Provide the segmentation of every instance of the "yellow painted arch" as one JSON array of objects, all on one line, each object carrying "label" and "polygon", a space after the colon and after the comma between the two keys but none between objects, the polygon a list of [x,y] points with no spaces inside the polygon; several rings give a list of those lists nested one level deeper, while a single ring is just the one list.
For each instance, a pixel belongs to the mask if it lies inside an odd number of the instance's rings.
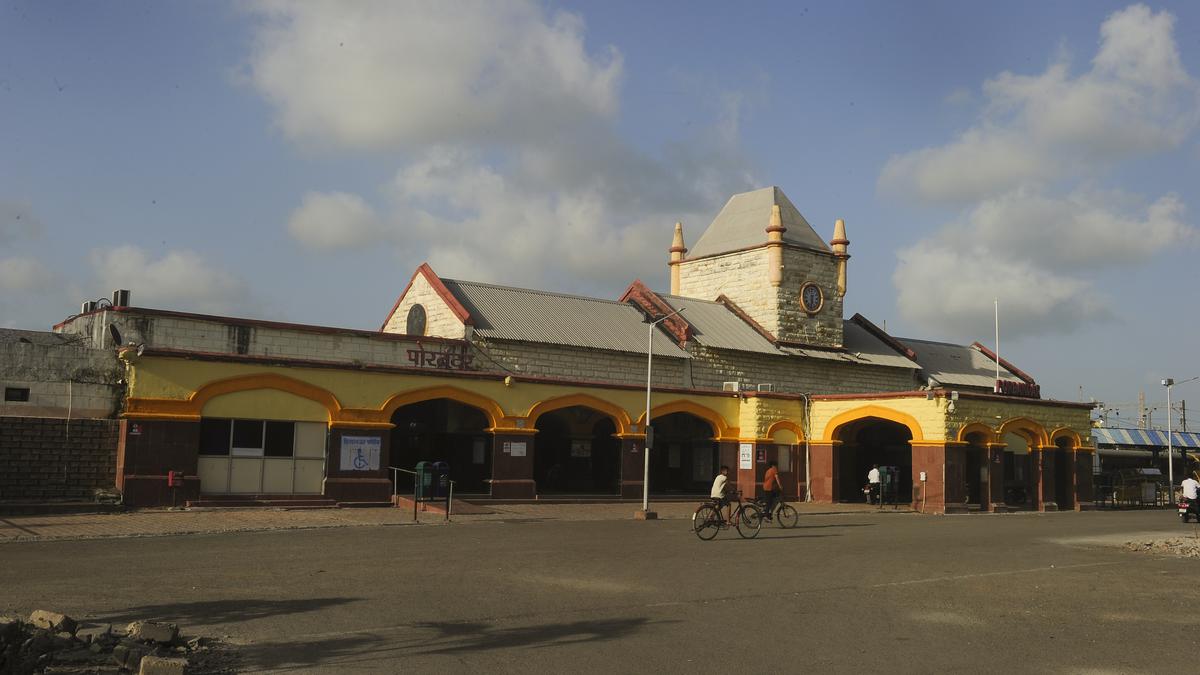
[{"label": "yellow painted arch", "polygon": [[[662,417],[671,414],[683,412],[702,418],[712,426],[714,433],[714,438],[736,438],[739,429],[729,426],[720,414],[709,408],[691,401],[681,399],[653,407],[651,411],[651,419]],[[645,424],[645,412],[638,419],[639,424]]]},{"label": "yellow painted arch", "polygon": [[1049,434],[1051,445],[1057,445],[1057,441],[1061,438],[1066,438],[1070,440],[1072,448],[1079,448],[1082,444],[1080,435],[1072,429],[1068,427],[1059,427]]},{"label": "yellow painted arch", "polygon": [[485,414],[491,427],[497,427],[506,416],[499,404],[487,397],[465,390],[450,386],[438,386],[395,394],[385,402],[380,411],[385,419],[390,420],[393,414],[401,407],[430,400],[446,398],[476,408]]},{"label": "yellow painted arch", "polygon": [[769,439],[773,438],[775,433],[780,430],[788,430],[794,432],[800,442],[805,439],[805,435],[801,426],[790,420],[785,419],[774,422],[766,431],[765,437]]},{"label": "yellow painted arch", "polygon": [[1031,449],[1038,447],[1050,445],[1049,440],[1044,427],[1033,420],[1025,417],[1018,417],[1007,420],[1002,424],[997,432],[997,438],[1002,439],[1005,434],[1024,431],[1029,437],[1030,445]]},{"label": "yellow painted arch", "polygon": [[963,443],[968,443],[968,436],[974,433],[979,433],[984,435],[984,443],[989,444],[997,442],[997,436],[995,430],[983,423],[979,422],[970,422],[965,424],[959,429],[956,440]]},{"label": "yellow painted arch", "polygon": [[524,416],[536,427],[538,417],[544,414],[566,408],[579,406],[595,410],[603,413],[612,419],[617,428],[617,433],[629,433],[631,419],[626,410],[616,404],[585,394],[573,394],[537,402]]},{"label": "yellow painted arch", "polygon": [[823,438],[827,440],[835,440],[836,433],[845,425],[865,418],[876,418],[897,423],[908,428],[912,436],[912,441],[916,442],[925,440],[925,436],[919,422],[913,417],[906,413],[876,405],[866,405],[837,415],[830,420],[825,429]]}]

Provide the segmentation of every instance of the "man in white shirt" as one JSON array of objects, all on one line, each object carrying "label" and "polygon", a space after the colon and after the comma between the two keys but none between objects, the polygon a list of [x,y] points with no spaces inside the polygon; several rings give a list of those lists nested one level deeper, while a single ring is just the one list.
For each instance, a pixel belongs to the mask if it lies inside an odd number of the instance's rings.
[{"label": "man in white shirt", "polygon": [[880,498],[881,477],[878,464],[875,464],[868,474],[868,485],[869,489],[868,498],[868,502],[872,504],[877,503]]},{"label": "man in white shirt", "polygon": [[729,466],[723,465],[720,468],[719,473],[715,478],[710,493],[710,498],[714,499],[718,501],[718,509],[724,508],[725,511],[724,516],[727,522],[731,518],[730,507],[730,502],[726,495],[726,490],[728,475],[730,471]]},{"label": "man in white shirt", "polygon": [[1184,497],[1188,502],[1188,513],[1195,515],[1199,524],[1200,522],[1200,483],[1194,477],[1190,476],[1183,480],[1181,485]]}]

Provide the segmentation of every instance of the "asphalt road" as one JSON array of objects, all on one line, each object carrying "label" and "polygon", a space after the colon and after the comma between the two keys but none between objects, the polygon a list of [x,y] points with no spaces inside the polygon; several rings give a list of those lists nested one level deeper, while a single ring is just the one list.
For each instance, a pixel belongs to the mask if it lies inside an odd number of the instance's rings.
[{"label": "asphalt road", "polygon": [[684,521],[498,522],[436,526],[377,527],[122,539],[12,543],[0,546],[0,611],[26,612],[41,607],[114,622],[147,617],[179,622],[189,635],[231,636],[245,672],[913,672],[1081,673],[1178,672],[1182,661],[1196,662],[1200,560],[1126,552],[1115,544],[1151,532],[1187,533],[1170,512],[1093,513],[936,517],[898,514],[806,517],[795,531],[766,530],[758,540],[745,541],[729,530],[710,543],[697,540]]}]

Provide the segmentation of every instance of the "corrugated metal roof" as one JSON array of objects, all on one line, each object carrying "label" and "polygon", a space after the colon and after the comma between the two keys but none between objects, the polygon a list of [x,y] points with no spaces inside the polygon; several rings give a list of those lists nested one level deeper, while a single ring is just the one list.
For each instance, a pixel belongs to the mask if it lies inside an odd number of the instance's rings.
[{"label": "corrugated metal roof", "polygon": [[674,309],[684,309],[682,316],[693,328],[692,338],[699,344],[708,347],[774,355],[783,354],[774,345],[722,303],[670,295],[660,294],[659,297]]},{"label": "corrugated metal roof", "polygon": [[[1097,444],[1130,446],[1167,447],[1167,434],[1165,430],[1101,427],[1092,429],[1092,436]],[[1172,446],[1179,448],[1200,448],[1200,433],[1186,432],[1172,432]]]},{"label": "corrugated metal roof", "polygon": [[[932,378],[945,385],[967,386],[991,389],[995,386],[995,362],[977,350],[965,345],[904,338],[896,338],[916,353],[916,361],[927,376]],[[1005,368],[1000,367],[1000,379],[1018,382],[1024,382]]]},{"label": "corrugated metal roof", "polygon": [[[527,289],[520,289],[460,280],[441,279],[446,286],[471,314],[476,335],[486,338],[533,342],[645,354],[647,346],[647,326],[641,311],[629,304],[606,300]],[[655,330],[652,342],[654,355],[680,358],[691,357],[660,330]]]},{"label": "corrugated metal roof", "polygon": [[846,351],[858,361],[881,366],[905,368],[916,370],[920,368],[919,364],[899,353],[858,324],[850,320],[844,320],[843,325],[843,345]]},{"label": "corrugated metal roof", "polygon": [[782,223],[786,229],[782,236],[784,242],[816,250],[831,251],[827,243],[821,238],[778,186],[733,195],[687,254],[688,259],[723,253],[767,243],[767,232],[773,205],[780,205]]}]

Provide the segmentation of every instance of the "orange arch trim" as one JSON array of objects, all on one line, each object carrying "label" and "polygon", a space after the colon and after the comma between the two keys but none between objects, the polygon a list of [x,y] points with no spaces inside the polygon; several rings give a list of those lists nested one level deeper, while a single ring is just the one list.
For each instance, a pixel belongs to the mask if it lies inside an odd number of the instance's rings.
[{"label": "orange arch trim", "polygon": [[779,420],[772,424],[766,431],[765,437],[769,439],[773,437],[776,432],[780,430],[789,430],[796,434],[798,440],[802,441],[806,438],[801,426],[790,420]]},{"label": "orange arch trim", "polygon": [[997,432],[997,438],[1002,440],[1004,435],[1011,432],[1018,432],[1023,431],[1030,436],[1031,446],[1044,446],[1049,445],[1049,440],[1044,427],[1033,420],[1023,417],[1018,417],[1006,421],[1002,424]]},{"label": "orange arch trim", "polygon": [[978,422],[970,422],[961,427],[957,435],[957,441],[965,443],[969,442],[968,437],[972,434],[979,433],[984,435],[984,443],[995,443],[997,438],[995,430],[985,424]]},{"label": "orange arch trim", "polygon": [[535,427],[541,415],[558,410],[571,407],[584,407],[604,413],[612,419],[617,427],[617,433],[629,433],[631,419],[626,410],[616,404],[585,394],[572,394],[539,402],[530,409],[525,416]]},{"label": "orange arch trim", "polygon": [[828,440],[835,440],[836,433],[845,425],[858,420],[869,418],[877,418],[897,423],[908,428],[912,436],[912,441],[921,441],[925,440],[922,428],[917,420],[912,416],[902,412],[876,405],[868,405],[838,414],[825,427],[824,438]]},{"label": "orange arch trim", "polygon": [[289,377],[272,373],[259,373],[228,378],[211,382],[200,387],[186,399],[127,398],[126,409],[122,416],[132,418],[195,420],[201,417],[204,406],[214,398],[232,393],[262,389],[274,389],[316,402],[327,410],[329,421],[336,421],[341,417],[343,409],[335,395],[320,387]]},{"label": "orange arch trim", "polygon": [[499,404],[487,397],[465,390],[450,386],[438,386],[396,394],[388,399],[381,408],[384,418],[390,421],[393,414],[401,407],[430,400],[443,398],[453,400],[479,409],[488,417],[489,425],[496,428],[505,415]]},{"label": "orange arch trim", "polygon": [[1050,433],[1050,444],[1055,446],[1060,438],[1068,438],[1071,442],[1071,447],[1075,448],[1079,448],[1082,444],[1080,435],[1073,430],[1067,427],[1059,427]]},{"label": "orange arch trim", "polygon": [[[705,420],[712,426],[715,438],[728,438],[737,436],[738,429],[730,427],[719,413],[702,405],[686,400],[676,400],[651,408],[651,419],[681,412],[688,413]],[[645,424],[645,412],[638,419],[638,424]]]}]

